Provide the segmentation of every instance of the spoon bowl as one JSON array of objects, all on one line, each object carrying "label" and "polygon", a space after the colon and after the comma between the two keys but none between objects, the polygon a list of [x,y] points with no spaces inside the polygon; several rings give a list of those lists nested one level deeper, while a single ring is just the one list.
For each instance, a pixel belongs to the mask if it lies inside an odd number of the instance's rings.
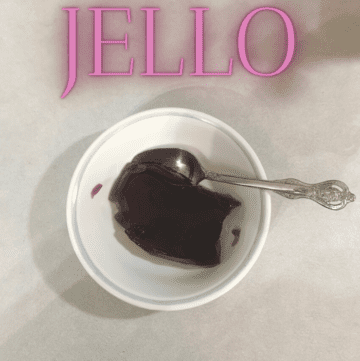
[{"label": "spoon bowl", "polygon": [[202,168],[199,162],[194,155],[187,151],[182,149],[176,148],[157,148],[142,152],[133,158],[133,163],[152,163],[159,164],[163,166],[169,170],[185,177],[190,180],[192,185],[196,185],[205,179],[205,173]]}]

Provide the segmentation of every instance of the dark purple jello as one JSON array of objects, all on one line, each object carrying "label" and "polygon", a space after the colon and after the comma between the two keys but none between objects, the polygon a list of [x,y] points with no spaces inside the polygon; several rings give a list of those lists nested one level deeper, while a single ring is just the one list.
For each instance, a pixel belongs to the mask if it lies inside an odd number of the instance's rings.
[{"label": "dark purple jello", "polygon": [[116,221],[122,226],[130,239],[140,247],[152,255],[188,264],[193,264],[206,267],[217,266],[220,262],[220,244],[219,240],[224,220],[233,208],[240,205],[238,201],[230,197],[209,190],[201,186],[193,186],[188,179],[159,164],[142,163],[144,164],[128,163],[125,167],[114,184],[109,199],[116,204],[118,211],[115,216]]}]

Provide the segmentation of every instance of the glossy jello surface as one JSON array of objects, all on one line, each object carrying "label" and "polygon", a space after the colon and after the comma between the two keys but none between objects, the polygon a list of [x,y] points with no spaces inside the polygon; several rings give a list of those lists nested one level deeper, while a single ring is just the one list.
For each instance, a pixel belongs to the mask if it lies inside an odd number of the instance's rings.
[{"label": "glossy jello surface", "polygon": [[241,205],[238,201],[228,196],[213,192],[199,185],[191,185],[190,180],[166,167],[158,164],[132,162],[126,165],[117,179],[112,188],[109,199],[116,204],[118,211],[115,216],[116,221],[124,228],[127,235],[133,242],[152,255],[173,260],[184,263],[208,267],[215,266],[220,263],[220,244],[219,239],[224,220],[233,208]]}]

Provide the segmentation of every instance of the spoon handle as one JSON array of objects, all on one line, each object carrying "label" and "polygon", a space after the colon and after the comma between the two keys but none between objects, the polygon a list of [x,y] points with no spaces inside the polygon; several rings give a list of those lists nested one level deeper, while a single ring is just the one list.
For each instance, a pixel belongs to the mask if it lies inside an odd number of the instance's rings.
[{"label": "spoon handle", "polygon": [[312,200],[327,208],[334,210],[339,210],[345,207],[349,203],[355,201],[355,195],[351,193],[345,183],[337,180],[332,180],[314,184],[308,184],[292,178],[272,181],[265,180],[251,179],[220,174],[213,172],[206,172],[205,178],[209,180],[250,187],[271,190],[287,198],[292,199],[307,198]]}]

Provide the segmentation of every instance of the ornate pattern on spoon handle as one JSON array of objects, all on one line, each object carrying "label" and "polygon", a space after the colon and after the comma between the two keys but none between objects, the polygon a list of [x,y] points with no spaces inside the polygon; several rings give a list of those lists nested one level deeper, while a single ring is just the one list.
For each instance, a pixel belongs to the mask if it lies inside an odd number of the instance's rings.
[{"label": "ornate pattern on spoon handle", "polygon": [[294,192],[273,191],[283,196],[290,199],[307,198],[315,201],[325,207],[334,210],[339,210],[345,207],[349,203],[355,201],[355,195],[351,193],[345,183],[337,180],[332,180],[314,184],[308,184],[292,178],[275,181],[277,183],[289,184],[297,186]]}]

